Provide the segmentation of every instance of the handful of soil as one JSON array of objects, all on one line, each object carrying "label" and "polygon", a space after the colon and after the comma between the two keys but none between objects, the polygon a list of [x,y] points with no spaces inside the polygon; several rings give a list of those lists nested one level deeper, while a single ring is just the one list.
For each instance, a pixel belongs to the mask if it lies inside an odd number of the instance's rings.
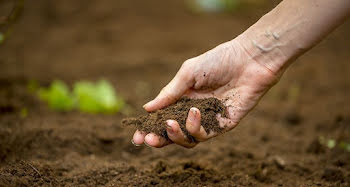
[{"label": "handful of soil", "polygon": [[122,122],[123,125],[135,125],[138,130],[148,133],[152,132],[169,140],[166,130],[166,120],[170,119],[175,120],[179,123],[180,127],[184,133],[190,141],[195,141],[194,137],[192,137],[186,129],[186,121],[190,108],[195,107],[199,109],[201,114],[201,124],[207,133],[211,131],[218,132],[222,132],[223,128],[220,128],[218,120],[216,118],[216,114],[220,113],[223,116],[225,116],[225,107],[220,100],[215,98],[197,99],[191,99],[184,97],[186,98],[182,98],[175,103],[167,107],[150,113],[146,115],[142,115],[135,118],[131,118],[123,119]]}]

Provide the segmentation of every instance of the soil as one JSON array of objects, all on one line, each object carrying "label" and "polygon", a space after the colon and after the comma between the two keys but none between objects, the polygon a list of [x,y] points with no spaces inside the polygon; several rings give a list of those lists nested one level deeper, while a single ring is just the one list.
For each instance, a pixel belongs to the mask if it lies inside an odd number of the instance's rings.
[{"label": "soil", "polygon": [[[350,153],[336,145],[332,150],[318,142],[321,137],[350,142],[350,65],[349,61],[350,23],[346,23],[334,32],[324,41],[291,65],[278,84],[267,93],[256,108],[233,130],[200,144],[191,150],[172,145],[159,149],[150,148],[146,146],[135,147],[130,141],[134,132],[134,127],[123,127],[120,122],[124,118],[146,114],[141,106],[155,97],[158,93],[173,77],[184,61],[235,37],[251,25],[276,4],[271,1],[264,6],[246,7],[232,14],[194,14],[186,10],[184,1],[171,1],[151,0],[147,1],[109,0],[104,1],[70,0],[36,0],[35,3],[26,0],[21,20],[13,27],[11,36],[0,47],[0,186],[211,186],[350,186]],[[52,111],[27,89],[28,82],[35,80],[42,85],[47,85],[56,78],[71,84],[79,80],[97,80],[104,78],[111,81],[119,94],[124,97],[129,107],[128,112],[114,115],[90,115],[75,111],[63,113]]]},{"label": "soil", "polygon": [[191,99],[186,97],[182,98],[175,103],[163,109],[158,110],[150,113],[146,115],[142,115],[136,118],[128,118],[122,120],[122,124],[127,125],[135,125],[138,130],[148,133],[152,132],[165,138],[169,140],[166,130],[167,126],[166,121],[170,119],[174,120],[178,122],[182,130],[187,137],[189,141],[194,142],[195,138],[190,135],[186,128],[186,120],[189,112],[192,107],[195,107],[199,109],[201,113],[201,124],[205,130],[208,134],[212,131],[215,132],[220,133],[224,130],[219,125],[219,123],[216,117],[217,114],[222,114],[220,115],[225,116],[225,107],[221,101],[215,98],[197,99]]}]

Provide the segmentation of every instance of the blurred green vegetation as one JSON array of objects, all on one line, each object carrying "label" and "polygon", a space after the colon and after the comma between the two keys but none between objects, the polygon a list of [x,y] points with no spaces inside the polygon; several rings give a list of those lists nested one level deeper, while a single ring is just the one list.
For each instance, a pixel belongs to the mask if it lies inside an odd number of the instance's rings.
[{"label": "blurred green vegetation", "polygon": [[28,109],[26,107],[22,107],[24,108],[21,108],[20,113],[20,117],[22,118],[26,118],[28,115]]},{"label": "blurred green vegetation", "polygon": [[77,99],[78,103],[78,109],[81,111],[91,113],[116,113],[124,106],[124,102],[122,98],[117,96],[112,85],[105,80],[101,80],[96,83],[89,82],[85,81],[78,82],[74,84],[73,92]]},{"label": "blurred green vegetation", "polygon": [[105,80],[101,80],[96,82],[84,81],[79,81],[74,84],[71,92],[69,88],[64,82],[59,80],[56,80],[51,83],[49,87],[39,87],[36,81],[29,81],[28,86],[29,91],[33,92],[37,92],[40,99],[41,100],[47,103],[50,108],[57,111],[70,111],[76,109],[82,112],[96,114],[98,113],[111,114],[118,112],[125,106],[125,102],[121,97],[117,95],[112,84]]},{"label": "blurred green vegetation", "polygon": [[350,143],[349,143],[342,141],[339,143],[339,147],[349,152],[350,152]]},{"label": "blurred green vegetation", "polygon": [[350,152],[350,143],[343,141],[338,141],[338,142],[334,139],[330,138],[326,138],[322,136],[319,137],[319,142],[320,144],[325,146],[330,149],[332,149],[336,147],[338,144],[338,147],[346,151]]},{"label": "blurred green vegetation", "polygon": [[221,12],[234,12],[239,9],[255,6],[260,6],[267,2],[267,0],[187,0],[186,2],[188,7],[190,11],[200,13]]},{"label": "blurred green vegetation", "polygon": [[1,32],[0,34],[0,44],[3,42],[5,38],[3,34]]},{"label": "blurred green vegetation", "polygon": [[47,102],[49,107],[56,110],[61,111],[68,111],[73,109],[74,108],[75,100],[75,96],[70,93],[69,89],[65,83],[61,81],[57,80],[53,82],[52,82],[49,88],[40,88],[38,94],[39,92],[39,98],[44,101]]}]

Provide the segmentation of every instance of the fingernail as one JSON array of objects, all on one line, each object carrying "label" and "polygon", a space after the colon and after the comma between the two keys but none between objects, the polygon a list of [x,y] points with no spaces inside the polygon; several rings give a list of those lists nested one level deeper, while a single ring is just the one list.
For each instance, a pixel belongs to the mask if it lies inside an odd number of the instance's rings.
[{"label": "fingernail", "polygon": [[135,143],[133,139],[132,138],[131,142],[134,146],[138,147],[142,145],[140,145]]},{"label": "fingernail", "polygon": [[190,110],[191,114],[189,116],[189,120],[192,122],[194,122],[196,118],[197,112],[198,111],[194,108],[191,108]]},{"label": "fingernail", "polygon": [[174,132],[171,126],[172,125],[168,125],[172,123],[172,121],[171,120],[167,120],[167,125],[166,123],[167,128],[167,132],[170,134],[174,134]]},{"label": "fingernail", "polygon": [[152,146],[151,146],[145,142],[143,143],[148,147],[152,148]]}]

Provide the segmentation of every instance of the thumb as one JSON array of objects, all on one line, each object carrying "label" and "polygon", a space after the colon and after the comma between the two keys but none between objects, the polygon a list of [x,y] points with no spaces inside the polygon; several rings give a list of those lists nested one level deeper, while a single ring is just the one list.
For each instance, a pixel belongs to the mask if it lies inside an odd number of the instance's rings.
[{"label": "thumb", "polygon": [[193,71],[190,71],[190,67],[192,63],[188,60],[183,63],[183,64],[180,69],[172,80],[163,88],[155,99],[149,102],[143,106],[145,110],[149,112],[163,108],[177,101],[187,90],[193,86],[194,82],[194,80]]}]

